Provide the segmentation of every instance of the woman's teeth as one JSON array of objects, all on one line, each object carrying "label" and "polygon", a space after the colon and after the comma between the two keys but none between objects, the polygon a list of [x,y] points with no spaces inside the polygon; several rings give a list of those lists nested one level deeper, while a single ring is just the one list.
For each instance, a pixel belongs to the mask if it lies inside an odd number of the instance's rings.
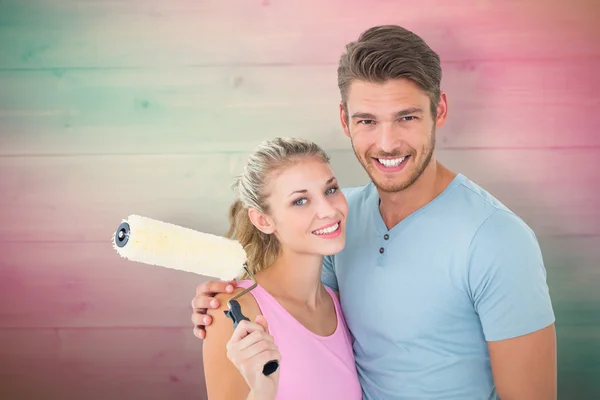
[{"label": "woman's teeth", "polygon": [[336,223],[336,224],[324,229],[313,231],[313,234],[321,235],[323,234],[327,234],[331,233],[335,231],[339,228],[339,223]]},{"label": "woman's teeth", "polygon": [[405,155],[405,157],[394,159],[377,159],[381,164],[387,167],[395,167],[399,165],[406,157]]}]

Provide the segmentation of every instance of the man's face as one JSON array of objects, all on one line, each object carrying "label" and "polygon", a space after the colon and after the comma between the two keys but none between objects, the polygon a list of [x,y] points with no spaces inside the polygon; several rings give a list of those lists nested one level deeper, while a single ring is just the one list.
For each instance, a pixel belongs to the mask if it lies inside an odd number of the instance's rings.
[{"label": "man's face", "polygon": [[399,192],[413,184],[429,164],[432,159],[435,143],[436,127],[442,126],[446,113],[446,102],[443,93],[437,108],[438,117],[434,120],[430,107],[430,98],[412,81],[402,79],[387,81],[383,83],[373,83],[362,81],[353,81],[348,89],[347,102],[348,119],[340,105],[340,114],[345,134],[350,137],[355,154],[376,186],[381,190],[387,192]]}]

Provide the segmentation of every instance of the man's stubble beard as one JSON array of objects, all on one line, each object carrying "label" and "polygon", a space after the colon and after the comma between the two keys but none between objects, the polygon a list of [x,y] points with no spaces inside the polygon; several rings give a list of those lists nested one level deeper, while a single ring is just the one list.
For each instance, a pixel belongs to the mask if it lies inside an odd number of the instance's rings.
[{"label": "man's stubble beard", "polygon": [[432,160],[436,142],[436,128],[434,124],[431,133],[431,137],[429,145],[426,148],[426,155],[422,163],[417,168],[407,181],[397,184],[387,185],[383,185],[377,182],[374,175],[370,170],[370,168],[374,168],[371,163],[363,159],[361,155],[358,154],[354,146],[351,136],[350,136],[352,148],[356,157],[374,184],[380,191],[388,193],[397,193],[407,189],[408,188],[413,185],[422,174]]}]

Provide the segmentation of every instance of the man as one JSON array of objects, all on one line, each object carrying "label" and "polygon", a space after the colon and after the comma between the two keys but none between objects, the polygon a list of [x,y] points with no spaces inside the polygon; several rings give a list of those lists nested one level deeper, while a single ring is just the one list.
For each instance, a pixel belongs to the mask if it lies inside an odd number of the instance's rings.
[{"label": "man", "polygon": [[[372,180],[368,185],[344,189],[349,205],[346,247],[342,252],[327,258],[323,268],[322,282],[339,293],[344,314],[354,339],[354,352],[365,399],[556,399],[556,343],[553,312],[541,252],[534,233],[522,220],[486,191],[463,176],[447,169],[435,157],[436,130],[443,125],[447,115],[446,94],[440,90],[441,72],[439,57],[419,36],[398,26],[379,26],[365,31],[357,41],[347,45],[338,67],[338,84],[341,92],[340,121],[358,159]],[[195,332],[201,339],[210,321],[205,314],[214,293],[225,292],[226,283],[207,282],[200,285],[193,303]]]}]

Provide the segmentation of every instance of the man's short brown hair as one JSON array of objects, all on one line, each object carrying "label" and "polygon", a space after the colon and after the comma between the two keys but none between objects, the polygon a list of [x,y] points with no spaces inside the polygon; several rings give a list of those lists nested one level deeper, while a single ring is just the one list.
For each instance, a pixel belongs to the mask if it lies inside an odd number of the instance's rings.
[{"label": "man's short brown hair", "polygon": [[389,80],[400,79],[408,79],[420,86],[429,96],[432,115],[436,117],[437,104],[440,98],[440,86],[442,74],[439,56],[425,42],[421,37],[402,27],[395,25],[384,25],[370,28],[361,34],[357,40],[346,45],[346,51],[340,58],[338,69],[338,85],[341,95],[343,107],[347,117],[347,95],[350,84],[355,80],[360,80],[375,83],[383,83]]}]

